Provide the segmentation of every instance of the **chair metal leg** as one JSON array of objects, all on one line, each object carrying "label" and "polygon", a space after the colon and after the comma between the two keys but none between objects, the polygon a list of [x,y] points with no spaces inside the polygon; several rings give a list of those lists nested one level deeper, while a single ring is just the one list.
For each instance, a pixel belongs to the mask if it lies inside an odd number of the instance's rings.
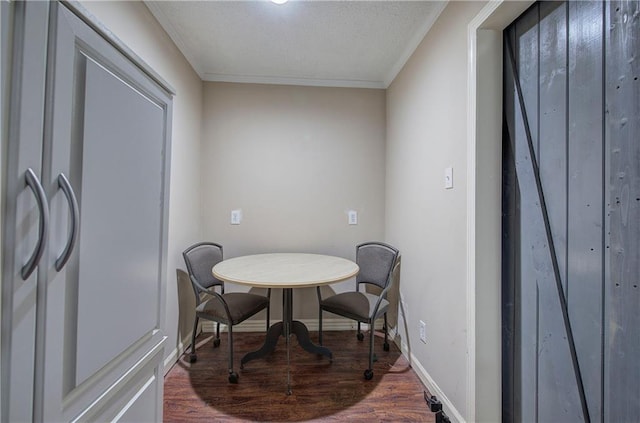
[{"label": "chair metal leg", "polygon": [[364,336],[361,331],[361,322],[358,321],[357,324],[357,338],[359,341],[363,341],[364,337]]},{"label": "chair metal leg", "polygon": [[228,333],[229,353],[229,373],[233,373],[233,340],[232,329],[232,325],[228,324]]},{"label": "chair metal leg", "polygon": [[369,368],[373,369],[373,365],[374,359],[373,361],[374,353],[374,347],[373,349],[374,344],[375,332],[373,326],[373,322],[374,321],[370,322],[370,335],[369,356]]},{"label": "chair metal leg", "polygon": [[215,348],[219,347],[220,343],[220,324],[221,323],[217,322],[216,329],[216,337],[214,340],[213,344],[214,348]]},{"label": "chair metal leg", "polygon": [[228,329],[229,354],[229,375],[228,379],[230,383],[238,383],[238,374],[233,371],[233,341],[232,326],[230,322],[227,327]]},{"label": "chair metal leg", "polygon": [[374,328],[374,322],[372,319],[369,323],[370,329],[370,334],[369,357],[369,368],[364,372],[364,376],[366,380],[372,379],[373,375],[373,368],[374,356],[373,349],[375,333]]},{"label": "chair metal leg", "polygon": [[190,362],[192,363],[196,361],[197,360],[197,356],[195,352],[196,348],[195,338],[196,338],[199,319],[200,318],[196,316],[194,320],[194,323],[192,335],[192,342],[191,347]]},{"label": "chair metal leg", "polygon": [[387,317],[387,313],[384,313],[384,329],[383,327],[384,335],[384,342],[383,347],[384,351],[389,351],[388,334],[388,328]]},{"label": "chair metal leg", "polygon": [[323,344],[322,337],[322,308],[319,308],[319,321],[318,319],[319,324],[319,328],[318,330],[319,332],[319,336],[318,340],[320,346],[321,345]]}]

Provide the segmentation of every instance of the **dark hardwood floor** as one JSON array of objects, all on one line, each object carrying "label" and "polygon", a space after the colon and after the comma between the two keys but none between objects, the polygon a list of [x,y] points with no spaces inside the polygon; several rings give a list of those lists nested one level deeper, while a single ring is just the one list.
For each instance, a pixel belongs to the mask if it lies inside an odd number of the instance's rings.
[{"label": "dark hardwood floor", "polygon": [[[234,333],[234,368],[239,375],[239,384],[228,384],[228,347],[226,333],[221,334],[222,341],[219,348],[213,348],[213,334],[207,333],[197,338],[198,361],[190,364],[188,354],[184,355],[165,377],[164,394],[164,422],[298,422],[303,421],[326,422],[435,422],[435,415],[429,411],[424,398],[425,388],[393,342],[389,352],[382,351],[382,339],[376,337],[375,350],[378,360],[374,365],[374,378],[367,382],[362,375],[368,364],[368,342],[366,336],[363,342],[357,341],[355,331],[324,332],[324,345],[333,350],[333,362],[305,351],[298,346],[295,336],[291,337],[291,371],[292,395],[286,395],[286,345],[284,339],[280,339],[274,353],[265,358],[248,362],[243,370],[239,369],[240,359],[245,353],[261,347],[265,333]],[[312,341],[317,342],[317,333],[311,332]]]}]

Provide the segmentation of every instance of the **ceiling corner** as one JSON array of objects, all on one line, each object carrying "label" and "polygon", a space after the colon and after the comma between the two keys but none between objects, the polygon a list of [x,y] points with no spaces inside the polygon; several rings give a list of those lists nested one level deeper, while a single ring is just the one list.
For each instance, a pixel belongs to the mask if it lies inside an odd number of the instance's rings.
[{"label": "ceiling corner", "polygon": [[429,19],[427,19],[408,44],[405,50],[386,77],[383,84],[385,89],[389,87],[408,61],[439,17],[442,12],[446,7],[449,1],[449,0],[438,1],[434,9],[433,13],[429,15]]},{"label": "ceiling corner", "polygon": [[163,11],[156,3],[156,1],[149,1],[143,0],[143,2],[149,10],[160,26],[167,34],[190,65],[191,67],[201,80],[204,80],[204,70],[197,64],[198,62],[195,57],[191,57],[185,43],[179,35],[178,31],[174,27],[170,20]]}]

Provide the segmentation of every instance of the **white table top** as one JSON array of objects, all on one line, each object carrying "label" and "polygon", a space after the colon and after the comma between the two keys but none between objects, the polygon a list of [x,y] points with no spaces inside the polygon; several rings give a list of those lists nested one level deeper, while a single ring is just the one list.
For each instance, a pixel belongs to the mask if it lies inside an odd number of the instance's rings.
[{"label": "white table top", "polygon": [[271,253],[237,257],[222,261],[213,267],[213,275],[223,281],[258,287],[273,288],[290,288],[309,287],[328,284],[348,279],[356,275],[359,271],[358,265],[350,260],[338,257],[325,255],[300,253]]}]

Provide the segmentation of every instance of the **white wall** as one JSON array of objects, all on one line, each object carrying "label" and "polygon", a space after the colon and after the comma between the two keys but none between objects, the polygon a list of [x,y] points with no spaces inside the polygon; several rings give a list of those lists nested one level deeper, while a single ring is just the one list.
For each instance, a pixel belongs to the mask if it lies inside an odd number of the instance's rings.
[{"label": "white wall", "polygon": [[191,342],[188,338],[192,323],[192,312],[180,313],[181,309],[188,310],[193,308],[190,288],[176,279],[176,268],[184,268],[181,252],[190,244],[200,239],[200,163],[199,156],[201,137],[202,107],[202,82],[175,45],[142,2],[106,1],[86,1],[81,4],[176,90],[173,106],[170,197],[166,303],[166,319],[165,328],[168,339],[165,364],[171,365],[175,360],[176,351],[184,340]]},{"label": "white wall", "polygon": [[[202,238],[221,243],[227,258],[245,254],[287,251],[331,254],[355,259],[355,244],[371,240],[382,240],[384,233],[385,133],[385,90],[332,88],[206,82],[204,86],[203,143],[201,154],[202,182]],[[297,318],[317,318],[317,301],[314,290],[297,290],[294,305]],[[230,212],[234,209],[242,209],[243,219],[241,225],[230,225]],[[347,225],[347,212],[350,208],[358,212],[358,225]],[[334,289],[354,288],[354,281],[346,281]],[[274,316],[279,316],[280,307],[274,307]],[[274,304],[281,303],[277,293]]]},{"label": "white wall", "polygon": [[[401,316],[399,334],[403,343],[415,361],[414,368],[424,371],[431,386],[437,388],[435,394],[449,407],[448,414],[456,420],[468,420],[472,413],[467,409],[470,399],[469,385],[467,294],[467,147],[468,59],[467,26],[483,6],[484,2],[450,2],[437,21],[387,91],[386,240],[399,248],[403,252],[401,294],[405,306],[406,330]],[[444,190],[444,169],[453,166],[454,189]],[[427,344],[422,343],[418,337],[418,320],[426,322]]]}]

